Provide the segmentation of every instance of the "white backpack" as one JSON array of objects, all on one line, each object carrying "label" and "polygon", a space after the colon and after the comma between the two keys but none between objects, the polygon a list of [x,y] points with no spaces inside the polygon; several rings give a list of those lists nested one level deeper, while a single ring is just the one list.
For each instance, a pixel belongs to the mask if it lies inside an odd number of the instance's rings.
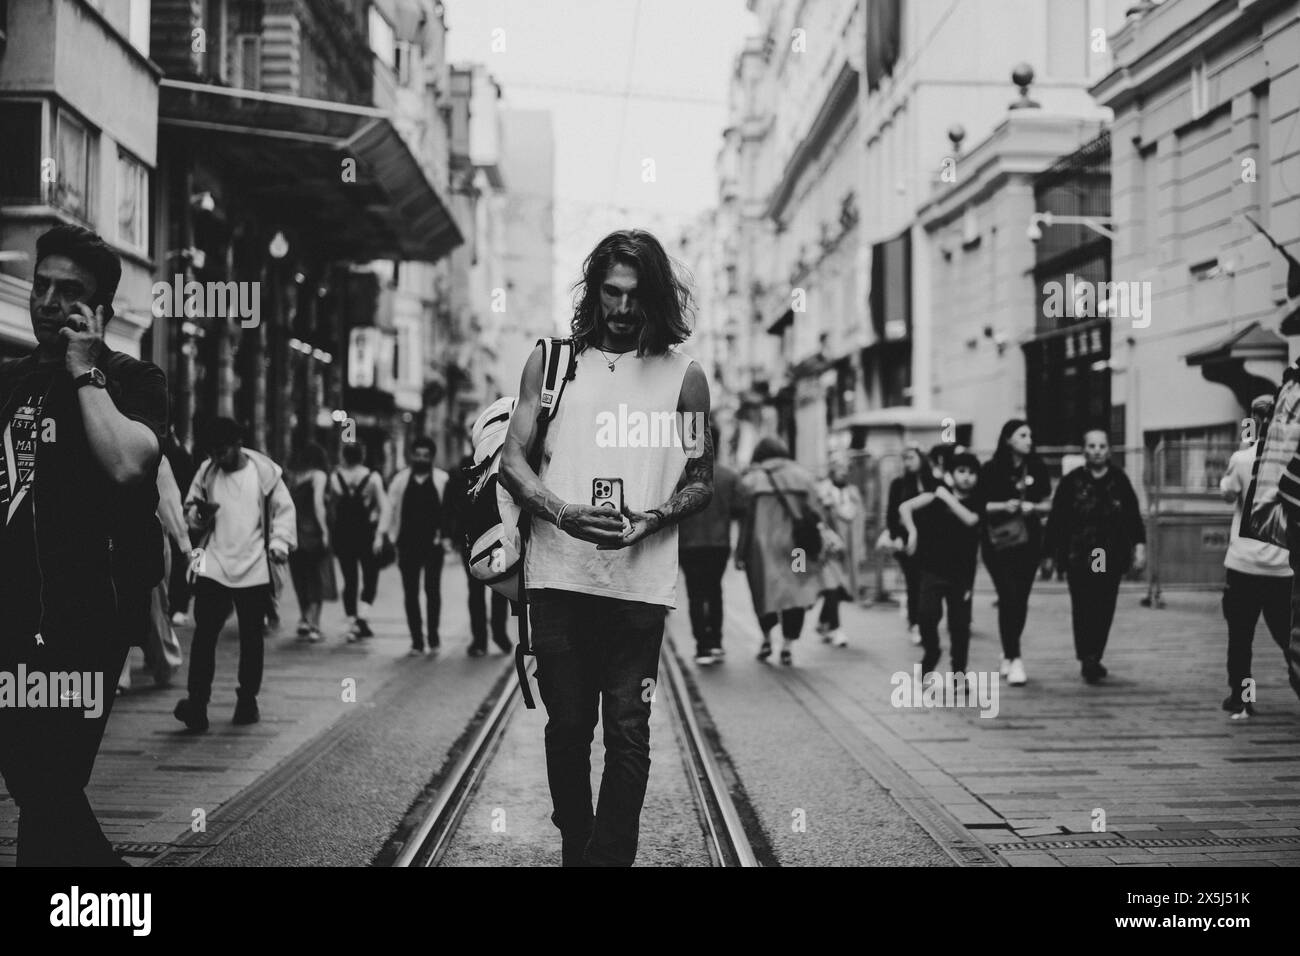
[{"label": "white backpack", "polygon": [[[473,465],[466,468],[465,477],[468,493],[465,533],[471,575],[512,601],[519,601],[521,594],[522,564],[527,531],[521,527],[522,509],[499,480],[504,442],[517,399],[503,396],[491,404],[477,417],[472,429]],[[543,349],[543,379],[538,410],[538,428],[531,462],[535,469],[540,460],[546,429],[557,410],[565,383],[573,378],[576,367],[576,353],[571,339],[548,338],[538,340]]]}]

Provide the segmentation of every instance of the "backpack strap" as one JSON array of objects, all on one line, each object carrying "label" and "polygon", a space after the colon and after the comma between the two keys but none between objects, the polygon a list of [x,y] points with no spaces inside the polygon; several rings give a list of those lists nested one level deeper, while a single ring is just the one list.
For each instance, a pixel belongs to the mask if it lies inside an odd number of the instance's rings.
[{"label": "backpack strap", "polygon": [[[565,386],[576,374],[576,348],[572,338],[541,338],[537,343],[543,350],[543,376],[537,416],[534,443],[529,455],[529,463],[535,472],[540,465],[549,424],[556,414]],[[525,577],[526,553],[530,536],[531,516],[522,512],[519,524],[520,540],[518,630],[518,642],[515,649],[515,664],[521,693],[527,710],[536,708],[526,671],[526,657],[534,654],[529,628],[527,590]],[[562,363],[564,372],[560,374]]]}]

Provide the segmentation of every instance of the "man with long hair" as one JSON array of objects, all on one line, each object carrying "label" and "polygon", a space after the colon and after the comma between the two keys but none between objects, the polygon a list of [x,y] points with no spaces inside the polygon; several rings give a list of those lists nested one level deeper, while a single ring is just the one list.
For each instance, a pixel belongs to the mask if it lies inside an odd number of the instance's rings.
[{"label": "man with long hair", "polygon": [[[701,366],[675,348],[690,335],[691,294],[659,242],[648,231],[624,229],[604,237],[585,261],[572,327],[577,366],[539,448],[534,448],[543,371],[540,347],[528,359],[503,450],[505,484],[533,519],[525,573],[539,688],[548,713],[545,736],[548,776],[564,865],[631,865],[636,855],[640,815],[649,773],[649,718],[667,609],[675,606],[678,569],[677,522],[706,508],[712,496],[713,450],[709,427],[709,387]],[[599,703],[602,708],[606,757],[598,805],[593,815],[589,754]]]}]

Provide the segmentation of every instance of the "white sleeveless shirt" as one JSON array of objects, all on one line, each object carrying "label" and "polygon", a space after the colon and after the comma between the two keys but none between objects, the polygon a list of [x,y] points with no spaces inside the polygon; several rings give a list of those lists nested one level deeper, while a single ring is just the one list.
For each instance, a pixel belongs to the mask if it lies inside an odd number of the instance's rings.
[{"label": "white sleeveless shirt", "polygon": [[[602,352],[589,348],[578,355],[575,378],[566,384],[556,415],[548,427],[539,477],[550,491],[567,503],[592,505],[593,480],[622,478],[626,505],[632,511],[645,511],[663,504],[674,492],[687,462],[677,410],[684,376],[692,360],[674,348],[664,355],[638,358],[634,351],[622,354],[611,373]],[[526,556],[525,580],[527,588],[552,588],[675,607],[678,570],[677,527],[672,525],[624,549],[598,551],[595,544],[572,537],[546,520],[534,519]]]}]

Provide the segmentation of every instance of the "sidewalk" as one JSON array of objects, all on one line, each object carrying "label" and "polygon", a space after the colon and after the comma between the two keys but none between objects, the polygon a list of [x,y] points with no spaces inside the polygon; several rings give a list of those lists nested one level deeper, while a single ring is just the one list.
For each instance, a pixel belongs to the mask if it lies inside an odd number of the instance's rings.
[{"label": "sidewalk", "polygon": [[[499,673],[500,651],[478,661],[464,660],[469,637],[466,586],[460,562],[448,560],[443,577],[442,654],[434,659],[406,657],[410,646],[396,569],[383,571],[371,624],[377,636],[359,644],[344,643],[345,624],[340,602],[328,603],[321,623],[327,638],[317,645],[297,643],[298,606],[291,588],[280,599],[281,629],[267,637],[260,724],[238,727],[230,723],[235,697],[238,638],[233,614],[218,643],[216,675],[209,711],[211,730],[190,736],[172,715],[174,704],[185,695],[186,667],[174,676],[172,688],[155,689],[147,671],[134,671],[132,691],[116,700],[87,794],[108,837],[132,864],[142,865],[193,834],[192,824],[201,817],[213,843],[261,809],[261,800],[231,812],[231,802],[290,761],[307,767],[320,757],[331,736],[340,736],[360,715],[401,692],[409,694],[413,668],[428,676],[414,678],[417,686],[430,686],[447,672],[465,686],[464,700],[437,713],[439,728],[427,723],[429,738],[446,730],[453,741]],[[14,866],[17,808],[0,785],[0,867]],[[413,767],[410,801],[438,766]],[[188,661],[192,628],[177,628]],[[355,698],[345,700],[344,687],[347,680],[355,681]]]},{"label": "sidewalk", "polygon": [[[1256,717],[1232,722],[1218,707],[1226,692],[1226,637],[1217,592],[1167,593],[1165,610],[1141,608],[1142,589],[1123,590],[1105,661],[1112,675],[1099,687],[1081,681],[1070,634],[1068,595],[1059,587],[1035,587],[1023,644],[1029,684],[1019,688],[1000,685],[997,716],[982,719],[977,708],[904,708],[891,705],[894,673],[910,675],[921,650],[910,644],[899,608],[845,606],[841,612],[850,647],[838,650],[818,642],[811,612],[792,669],[774,669],[774,675],[794,694],[828,707],[950,819],[955,818],[985,851],[1012,865],[1296,865],[1300,860],[1300,705],[1287,684],[1282,656],[1261,623],[1256,635],[1254,676],[1259,685]],[[751,657],[759,639],[744,577],[732,570],[726,579],[728,669],[758,667]],[[976,591],[970,668],[997,673],[1001,657],[991,588]],[[713,675],[697,672],[707,700]],[[947,632],[939,670],[947,668]]]}]

